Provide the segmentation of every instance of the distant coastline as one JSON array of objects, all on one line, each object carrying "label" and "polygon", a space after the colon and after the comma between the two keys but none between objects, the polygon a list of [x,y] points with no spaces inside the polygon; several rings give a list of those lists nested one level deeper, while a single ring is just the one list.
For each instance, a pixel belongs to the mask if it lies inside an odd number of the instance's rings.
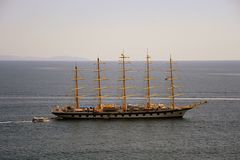
[{"label": "distant coastline", "polygon": [[[48,57],[42,58],[44,57],[32,57],[16,56],[0,55],[0,61],[68,61],[72,62],[77,61],[96,61],[95,59],[91,59],[79,57],[69,56],[60,56]],[[230,59],[222,60],[221,59],[217,60],[210,59],[210,60],[191,60],[179,59],[175,59],[175,61],[188,62],[227,62],[236,61],[236,62],[240,61],[239,59],[233,60]],[[168,61],[168,59],[160,59],[156,60],[152,59],[153,63],[155,61]],[[117,57],[116,60],[104,60],[103,58],[103,61],[107,62],[111,62],[118,61]],[[132,59],[131,61],[142,62],[145,60],[136,60]]]},{"label": "distant coastline", "polygon": [[91,61],[90,59],[78,57],[66,56],[62,56],[48,57],[44,58],[40,57],[28,57],[14,56],[0,55],[0,61]]}]

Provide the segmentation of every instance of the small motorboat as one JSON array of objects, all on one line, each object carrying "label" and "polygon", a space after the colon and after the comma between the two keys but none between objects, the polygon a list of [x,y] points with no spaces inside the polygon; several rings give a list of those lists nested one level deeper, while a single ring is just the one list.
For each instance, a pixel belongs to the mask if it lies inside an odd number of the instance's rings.
[{"label": "small motorboat", "polygon": [[42,122],[49,122],[50,120],[46,117],[33,117],[32,121],[33,123]]}]

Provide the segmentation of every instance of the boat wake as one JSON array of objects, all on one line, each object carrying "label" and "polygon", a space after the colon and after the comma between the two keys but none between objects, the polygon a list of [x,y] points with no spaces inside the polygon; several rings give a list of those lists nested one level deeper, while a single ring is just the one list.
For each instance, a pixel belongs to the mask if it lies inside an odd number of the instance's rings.
[{"label": "boat wake", "polygon": [[32,123],[32,121],[3,121],[1,122],[0,123],[1,124],[11,124],[24,123]]}]

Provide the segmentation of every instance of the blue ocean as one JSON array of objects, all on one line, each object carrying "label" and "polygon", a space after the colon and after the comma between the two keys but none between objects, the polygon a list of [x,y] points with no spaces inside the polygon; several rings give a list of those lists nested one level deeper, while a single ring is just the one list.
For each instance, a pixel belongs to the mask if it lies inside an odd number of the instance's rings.
[{"label": "blue ocean", "polygon": [[[0,160],[38,160],[73,159],[94,160],[111,159],[122,160],[137,159],[141,160],[156,159],[173,160],[171,159],[194,160],[219,160],[223,159],[234,160],[240,159],[240,61],[178,61],[174,63],[177,91],[181,95],[176,99],[177,105],[190,104],[207,99],[208,103],[187,112],[182,119],[165,119],[99,120],[58,120],[52,119],[47,123],[31,123],[33,116],[55,117],[51,113],[51,109],[56,105],[70,104],[74,103],[73,94],[74,96],[73,68],[76,64],[80,69],[79,74],[84,79],[79,81],[80,86],[79,93],[84,97],[80,99],[81,106],[95,106],[97,102],[96,95],[96,62],[90,61],[75,62],[51,61],[0,61]],[[129,104],[145,104],[146,82],[145,62],[138,61],[127,64],[128,70],[127,75],[130,80],[126,82],[129,87],[127,91]],[[116,61],[109,61],[102,65],[102,77],[107,78],[102,83],[104,95],[109,95],[102,102],[121,104],[121,89],[121,81],[117,80],[121,77],[120,64]],[[168,80],[168,61],[152,61],[151,66],[152,88],[151,93],[156,96],[152,96],[152,103],[169,103]]]}]

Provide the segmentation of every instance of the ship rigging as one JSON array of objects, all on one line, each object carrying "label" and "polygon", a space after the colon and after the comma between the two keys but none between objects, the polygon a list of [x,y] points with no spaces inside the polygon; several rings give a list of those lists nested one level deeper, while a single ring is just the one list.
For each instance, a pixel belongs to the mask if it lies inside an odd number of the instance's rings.
[{"label": "ship rigging", "polygon": [[131,106],[131,105],[127,103],[127,86],[126,82],[130,79],[126,77],[126,72],[129,69],[126,69],[126,58],[130,58],[123,52],[120,57],[121,67],[121,77],[119,80],[123,85],[119,88],[122,90],[121,94],[122,103],[121,105],[113,104],[103,104],[102,98],[106,97],[102,95],[102,81],[108,79],[102,76],[101,72],[102,72],[100,59],[97,57],[97,89],[96,87],[97,93],[98,104],[91,109],[82,108],[80,104],[79,87],[78,81],[83,79],[77,74],[80,70],[76,65],[74,69],[75,93],[75,105],[61,106],[57,106],[53,108],[52,113],[59,118],[64,119],[100,119],[104,118],[111,119],[119,118],[117,119],[134,118],[136,119],[141,118],[171,118],[175,117],[181,118],[184,116],[185,112],[198,106],[207,103],[207,101],[203,101],[198,103],[182,106],[176,106],[175,97],[176,97],[175,90],[174,80],[173,70],[174,72],[172,58],[170,55],[169,68],[169,77],[166,79],[170,81],[170,106],[161,103],[159,104],[153,104],[151,101],[151,87],[150,62],[150,56],[147,50],[146,63],[146,78],[145,78],[147,86],[146,89],[147,90],[146,97],[146,102],[144,106],[138,105]]}]

